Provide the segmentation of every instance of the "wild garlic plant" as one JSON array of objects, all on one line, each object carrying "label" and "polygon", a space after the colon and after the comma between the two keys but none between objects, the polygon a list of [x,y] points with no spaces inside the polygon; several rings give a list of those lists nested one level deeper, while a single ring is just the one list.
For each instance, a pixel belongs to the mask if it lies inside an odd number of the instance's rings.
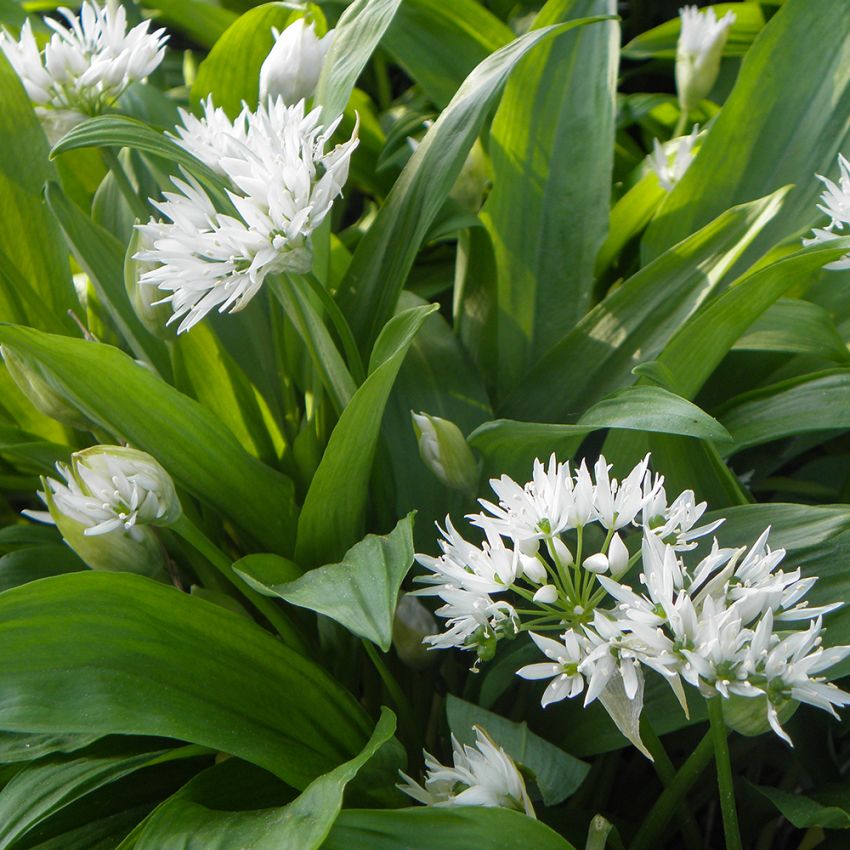
[{"label": "wild garlic plant", "polygon": [[[804,598],[818,579],[802,576],[799,567],[787,572],[779,568],[786,551],[768,546],[769,528],[748,548],[723,548],[715,537],[707,554],[696,560],[697,543],[720,527],[722,519],[698,526],[707,505],[686,490],[669,503],[662,477],[651,475],[648,455],[621,480],[611,477],[610,466],[601,455],[590,473],[584,461],[576,469],[552,456],[547,464],[535,460],[532,480],[522,486],[505,475],[490,482],[498,501],[481,500],[484,511],[466,517],[485,537],[480,546],[465,539],[447,517],[439,558],[419,554],[416,560],[430,572],[417,579],[428,586],[417,593],[441,599],[437,614],[446,621],[446,631],[423,639],[433,649],[459,648],[477,653],[475,665],[493,658],[499,643],[526,631],[547,660],[522,666],[516,675],[529,680],[550,679],[541,697],[542,707],[584,694],[584,706],[599,700],[623,734],[651,759],[639,731],[646,669],[661,675],[688,715],[687,683],[706,699],[750,700],[750,714],[758,716],[790,744],[779,718],[801,701],[835,714],[835,707],[850,704],[850,697],[821,675],[850,654],[850,646],[823,648],[823,617],[843,604],[810,606]],[[797,622],[808,622],[806,630],[784,631]]]}]

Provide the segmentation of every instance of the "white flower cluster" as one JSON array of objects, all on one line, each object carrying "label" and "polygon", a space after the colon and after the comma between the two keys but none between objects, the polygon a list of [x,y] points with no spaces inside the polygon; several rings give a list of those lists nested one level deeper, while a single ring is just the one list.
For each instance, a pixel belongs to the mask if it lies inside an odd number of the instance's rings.
[{"label": "white flower cluster", "polygon": [[[673,140],[665,147],[657,139],[653,139],[653,151],[649,158],[649,165],[656,174],[662,187],[669,192],[681,179],[691,164],[695,156],[694,147],[699,131],[699,125],[694,125],[691,134]],[[672,156],[668,152],[672,147]]]},{"label": "white flower cluster", "polygon": [[325,127],[320,125],[320,109],[306,114],[303,100],[290,107],[279,97],[251,112],[246,106],[233,122],[208,99],[201,119],[182,112],[183,127],[178,128],[178,143],[227,180],[233,213],[219,211],[201,185],[191,177],[173,179],[176,191],[165,194],[165,200],[155,205],[166,219],[138,226],[152,249],[140,252],[136,258],[157,264],[142,275],[140,282],[170,293],[161,302],[170,302],[174,313],[169,321],[181,320],[177,332],[187,331],[213,309],[239,311],[257,293],[269,273],[307,273],[312,266],[311,234],[324,220],[347,179],[350,157],[357,145],[357,128],[349,141],[324,151],[340,119]]},{"label": "white flower cluster", "polygon": [[[482,501],[485,511],[468,518],[485,533],[482,546],[467,542],[447,519],[441,557],[416,556],[430,572],[418,580],[429,586],[416,593],[439,596],[444,604],[436,612],[448,622],[445,632],[425,638],[432,648],[476,649],[480,661],[493,657],[498,640],[526,630],[548,661],[523,666],[517,674],[527,679],[551,679],[542,696],[542,706],[585,693],[585,705],[599,699],[623,733],[642,749],[638,727],[643,698],[645,667],[665,678],[687,713],[683,682],[697,688],[704,697],[749,698],[778,734],[788,740],[778,721],[781,710],[802,701],[833,712],[835,706],[850,704],[850,697],[818,675],[850,654],[850,647],[822,649],[822,616],[838,606],[809,607],[803,599],[817,579],[777,568],[786,552],[767,547],[767,531],[748,549],[720,548],[716,539],[707,555],[691,567],[684,557],[723,521],[698,526],[706,507],[687,490],[668,505],[662,478],[650,475],[647,457],[620,482],[610,478],[608,463],[600,457],[592,477],[584,462],[574,471],[552,457],[547,467],[536,460],[532,480],[522,487],[506,476],[491,482],[499,504]],[[641,543],[632,557],[621,537],[630,528],[640,529]],[[810,620],[807,631],[777,632],[777,623]],[[643,567],[632,587],[621,579],[638,559]]]},{"label": "white flower cluster", "polygon": [[708,95],[717,79],[724,47],[730,30],[737,17],[730,11],[718,20],[714,9],[699,10],[696,6],[686,6],[680,9],[681,29],[678,41],[675,73],[681,109],[686,112],[697,106],[700,101]]},{"label": "white flower cluster", "polygon": [[481,727],[475,726],[476,741],[474,746],[461,745],[453,735],[453,766],[442,765],[431,754],[425,753],[426,776],[423,786],[402,772],[406,784],[397,786],[420,803],[436,806],[474,806],[511,808],[534,817],[534,811],[521,774],[512,760],[502,748],[495,744]]},{"label": "white flower cluster", "polygon": [[131,82],[143,80],[158,67],[164,55],[166,38],[164,29],[150,32],[150,21],[146,21],[127,31],[126,9],[120,5],[102,7],[84,0],[78,18],[67,7],[58,9],[67,22],[67,26],[49,17],[43,20],[54,31],[44,50],[40,51],[28,20],[23,26],[19,41],[15,42],[8,34],[0,32],[0,47],[20,78],[31,101],[40,107],[86,115],[95,115],[113,103]]},{"label": "white flower cluster", "polygon": [[[850,162],[840,153],[838,159],[840,176],[837,184],[824,176],[816,175],[826,187],[826,191],[821,195],[821,203],[817,207],[831,219],[826,228],[813,228],[813,237],[801,240],[805,246],[825,243],[836,238],[847,236],[850,225]],[[828,269],[837,270],[850,268],[850,253],[824,267]]]}]

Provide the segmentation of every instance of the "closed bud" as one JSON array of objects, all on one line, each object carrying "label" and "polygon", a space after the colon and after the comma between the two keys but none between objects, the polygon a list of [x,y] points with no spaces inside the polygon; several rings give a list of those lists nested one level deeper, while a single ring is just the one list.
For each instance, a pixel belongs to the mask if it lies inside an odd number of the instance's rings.
[{"label": "closed bud", "polygon": [[550,583],[539,588],[535,593],[533,597],[533,602],[540,604],[545,604],[550,605],[557,601],[558,597],[558,592],[556,587]]},{"label": "closed bud", "polygon": [[274,98],[281,97],[287,105],[293,105],[302,99],[311,97],[314,93],[320,76],[325,55],[332,44],[334,32],[330,31],[322,38],[317,37],[314,23],[307,24],[304,18],[300,18],[280,32],[272,30],[276,41],[260,69],[259,91],[261,103],[270,97]]},{"label": "closed bud", "polygon": [[478,483],[478,468],[473,455],[460,429],[452,421],[422,413],[412,413],[413,426],[417,439],[421,458],[425,464],[445,486],[471,495],[475,493]]},{"label": "closed bud", "polygon": [[593,555],[584,560],[583,567],[590,572],[597,574],[605,574],[609,569],[609,560],[607,556],[601,552]]},{"label": "closed bud", "polygon": [[7,369],[14,382],[39,412],[67,426],[83,430],[90,430],[91,424],[48,380],[41,371],[37,363],[25,355],[3,344],[0,349]]},{"label": "closed bud", "polygon": [[153,247],[145,238],[141,230],[134,228],[125,257],[124,268],[125,289],[134,312],[147,330],[153,335],[163,339],[176,339],[176,330],[167,324],[172,314],[169,303],[156,304],[166,295],[154,285],[140,282],[142,274],[156,268],[156,263],[138,259],[137,255],[144,252],[149,252]]},{"label": "closed bud", "polygon": [[625,573],[628,567],[629,557],[629,552],[618,533],[615,533],[611,539],[607,556],[611,575],[613,578],[618,579]]},{"label": "closed bud", "polygon": [[522,575],[532,582],[538,584],[542,583],[546,578],[547,574],[544,566],[538,558],[520,554],[520,562],[522,569]]},{"label": "closed bud", "polygon": [[539,550],[539,546],[540,542],[539,538],[527,538],[516,542],[516,547],[521,554],[525,556],[535,556]]},{"label": "closed bud", "polygon": [[561,567],[566,568],[572,565],[574,559],[572,554],[568,547],[563,542],[560,538],[556,536],[552,540],[552,546],[555,557]]},{"label": "closed bud", "polygon": [[708,95],[715,83],[720,69],[720,62],[729,31],[735,20],[735,13],[729,12],[718,21],[712,8],[700,12],[695,5],[680,9],[681,31],[678,42],[675,74],[680,105],[682,110],[686,112],[694,108]]},{"label": "closed bud", "polygon": [[402,662],[413,669],[420,670],[432,665],[438,660],[436,652],[429,652],[423,642],[424,638],[437,633],[439,629],[436,620],[430,612],[415,596],[405,593],[400,596],[395,611],[392,630],[392,640],[394,648]]}]

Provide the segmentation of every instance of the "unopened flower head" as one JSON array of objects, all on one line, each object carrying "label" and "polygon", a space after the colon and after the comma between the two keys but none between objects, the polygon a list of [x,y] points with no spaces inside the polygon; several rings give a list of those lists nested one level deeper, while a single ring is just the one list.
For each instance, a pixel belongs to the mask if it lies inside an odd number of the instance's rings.
[{"label": "unopened flower head", "polygon": [[170,303],[173,311],[170,322],[179,321],[178,332],[187,331],[214,308],[221,312],[242,310],[257,293],[270,273],[307,273],[312,267],[311,233],[322,223],[347,179],[350,158],[357,144],[357,128],[349,141],[325,151],[339,120],[323,128],[318,109],[306,114],[303,101],[289,107],[279,97],[251,112],[246,106],[233,123],[207,99],[202,119],[185,118],[177,142],[227,179],[233,211],[220,212],[202,186],[193,177],[173,178],[176,191],[165,193],[165,201],[155,204],[165,219],[139,226],[152,248],[137,255],[139,259],[155,263],[155,267],[141,276],[141,282],[171,294],[160,300]]},{"label": "unopened flower head", "polygon": [[468,493],[474,493],[478,482],[478,471],[477,464],[470,448],[459,428],[454,422],[422,412],[417,414],[412,412],[412,419],[421,458],[425,464],[446,487]]},{"label": "unopened flower head", "polygon": [[[840,153],[838,157],[839,176],[838,183],[820,175],[816,176],[822,181],[826,189],[820,197],[821,202],[817,207],[830,218],[830,223],[824,228],[813,228],[813,237],[801,240],[805,246],[826,243],[833,239],[850,235],[850,162]],[[828,270],[838,270],[850,268],[850,253],[838,260],[825,266]]]},{"label": "unopened flower head", "polygon": [[481,727],[475,726],[476,745],[461,745],[453,735],[453,766],[443,765],[426,752],[425,757],[426,772],[424,784],[420,784],[402,772],[404,784],[397,786],[417,801],[432,806],[467,806],[500,807],[518,810],[534,818],[534,811],[522,775],[509,755],[491,739]]},{"label": "unopened flower head", "polygon": [[95,536],[117,531],[132,533],[137,525],[169,525],[179,517],[181,509],[171,478],[154,458],[143,452],[120,446],[96,446],[72,454],[70,465],[57,464],[57,468],[64,481],[50,478],[43,479],[46,490],[39,495],[51,509],[51,514],[28,512],[30,516],[48,522],[56,522],[55,512],[82,525],[86,536]]},{"label": "unopened flower head", "polygon": [[677,46],[676,73],[677,89],[682,110],[687,111],[695,107],[712,89],[719,73],[720,62],[729,31],[736,19],[734,12],[728,12],[718,20],[713,8],[701,11],[695,6],[686,6],[680,9],[681,31]]},{"label": "unopened flower head", "polygon": [[316,35],[315,23],[307,23],[304,18],[300,18],[280,32],[273,28],[275,43],[261,67],[259,83],[260,102],[264,102],[270,97],[274,98],[281,97],[286,104],[294,104],[299,101],[313,96],[321,74],[324,58],[333,41],[334,31],[330,30],[321,38]]},{"label": "unopened flower head", "polygon": [[43,20],[54,31],[44,50],[40,51],[28,20],[22,28],[19,42],[0,32],[0,47],[22,81],[30,100],[38,107],[82,115],[94,115],[111,105],[132,82],[143,80],[158,67],[164,55],[165,30],[150,31],[150,20],[127,30],[126,8],[118,4],[102,7],[84,0],[78,17],[66,7],[58,10],[67,23],[63,24],[51,18]]},{"label": "unopened flower head", "polygon": [[[655,172],[662,187],[669,192],[681,179],[694,159],[694,147],[699,130],[699,126],[695,125],[690,134],[671,141],[668,145],[664,146],[657,139],[653,139],[653,151],[649,158],[650,167]],[[672,147],[672,156],[668,153]]]}]

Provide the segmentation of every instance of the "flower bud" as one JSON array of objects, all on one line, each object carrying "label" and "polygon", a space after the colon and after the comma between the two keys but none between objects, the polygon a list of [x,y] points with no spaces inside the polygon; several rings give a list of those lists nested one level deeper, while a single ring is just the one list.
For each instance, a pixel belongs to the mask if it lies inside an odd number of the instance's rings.
[{"label": "flower bud", "polygon": [[91,424],[76,407],[72,406],[68,400],[48,382],[39,368],[38,364],[27,356],[11,348],[7,345],[1,345],[0,350],[8,372],[17,386],[39,412],[67,426],[83,430],[90,430]]},{"label": "flower bud", "polygon": [[535,556],[539,550],[540,541],[539,538],[533,537],[517,541],[516,547],[521,554],[525,556]]},{"label": "flower bud", "polygon": [[520,562],[522,569],[522,575],[534,583],[539,584],[545,581],[547,575],[545,567],[537,557],[520,554]]},{"label": "flower bud", "polygon": [[708,95],[715,83],[720,69],[720,62],[729,31],[735,20],[735,13],[729,12],[718,21],[714,11],[710,8],[701,13],[696,6],[686,6],[680,10],[681,30],[678,42],[675,75],[681,109],[686,112],[694,108]]},{"label": "flower bud", "polygon": [[287,105],[293,105],[302,99],[311,97],[314,93],[320,76],[325,55],[332,44],[334,31],[330,31],[322,38],[317,37],[314,23],[307,24],[304,18],[300,18],[281,31],[272,30],[276,41],[260,69],[259,90],[261,104],[269,98],[281,97]]},{"label": "flower bud", "polygon": [[607,556],[601,552],[593,555],[584,560],[583,567],[590,572],[598,574],[603,574],[609,570],[609,560]]},{"label": "flower bud", "polygon": [[420,670],[432,665],[438,660],[436,653],[428,651],[423,642],[424,638],[437,633],[439,629],[436,620],[427,608],[413,595],[406,593],[400,596],[395,611],[392,630],[392,641],[398,655],[402,662],[413,669]]},{"label": "flower bud", "polygon": [[629,557],[629,553],[619,534],[615,533],[611,539],[607,556],[611,575],[613,578],[618,579],[625,573],[628,567]]},{"label": "flower bud", "polygon": [[554,555],[559,564],[562,568],[566,568],[572,565],[574,559],[572,554],[568,547],[563,542],[559,537],[555,536],[551,542],[554,554]]},{"label": "flower bud", "polygon": [[550,583],[539,588],[535,593],[533,597],[533,602],[541,604],[548,604],[550,605],[557,601],[558,597],[558,592],[556,587]]},{"label": "flower bud", "polygon": [[422,413],[418,414],[411,412],[414,430],[417,438],[421,458],[425,464],[445,486],[473,495],[478,486],[478,468],[473,455],[460,429],[452,421]]},{"label": "flower bud", "polygon": [[166,295],[154,285],[139,282],[143,274],[157,267],[156,263],[137,259],[138,255],[143,252],[150,252],[153,247],[138,228],[134,228],[125,257],[124,268],[125,289],[132,307],[140,321],[151,334],[162,339],[174,339],[177,331],[167,325],[173,311],[168,303],[156,304]]}]

